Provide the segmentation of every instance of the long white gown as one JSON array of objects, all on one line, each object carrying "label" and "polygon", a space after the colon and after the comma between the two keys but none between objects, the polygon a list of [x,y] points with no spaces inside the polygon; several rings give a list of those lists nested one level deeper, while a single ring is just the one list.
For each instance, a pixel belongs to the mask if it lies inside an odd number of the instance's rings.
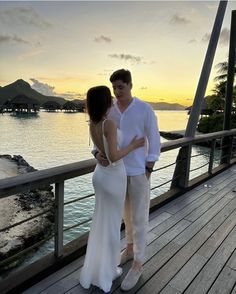
[{"label": "long white gown", "polygon": [[[120,258],[120,228],[125,196],[126,192],[127,178],[123,160],[120,160],[114,163],[110,163],[106,168],[97,163],[93,176],[93,184],[95,192],[95,208],[92,220],[84,264],[80,276],[80,283],[85,289],[89,288],[91,284],[97,286],[105,292],[109,292],[112,286],[112,282],[117,276],[119,268],[117,268]],[[105,136],[103,135],[104,148],[108,159],[108,144]],[[117,129],[118,147],[120,146],[122,138],[121,130]]]}]

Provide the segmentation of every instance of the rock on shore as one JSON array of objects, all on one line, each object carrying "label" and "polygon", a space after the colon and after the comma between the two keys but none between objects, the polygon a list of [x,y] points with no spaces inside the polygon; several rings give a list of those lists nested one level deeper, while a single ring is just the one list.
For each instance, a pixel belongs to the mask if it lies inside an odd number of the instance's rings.
[{"label": "rock on shore", "polygon": [[[52,232],[53,220],[54,222],[53,215],[54,195],[52,191],[52,186],[49,186],[43,189],[36,189],[25,193],[21,193],[0,199],[0,229],[2,229],[33,216],[45,210],[49,210],[51,211],[41,216],[39,216],[27,222],[4,231],[0,233],[0,262],[17,252],[32,245],[36,242],[41,240],[47,236]],[[15,176],[21,174],[35,171],[35,169],[26,162],[22,156],[0,155],[0,179]],[[16,264],[17,262],[13,262],[12,266]]]}]

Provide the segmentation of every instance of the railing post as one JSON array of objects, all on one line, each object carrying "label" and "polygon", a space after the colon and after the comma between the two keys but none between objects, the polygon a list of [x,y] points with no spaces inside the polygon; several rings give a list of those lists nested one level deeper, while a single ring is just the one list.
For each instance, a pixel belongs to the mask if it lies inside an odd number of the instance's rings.
[{"label": "railing post", "polygon": [[174,173],[173,180],[171,184],[171,189],[174,188],[178,187],[181,188],[186,188],[188,187],[189,179],[190,168],[191,156],[192,144],[188,144],[190,145],[181,148],[177,157],[177,162],[176,167]]},{"label": "railing post", "polygon": [[223,145],[221,155],[221,164],[230,164],[232,149],[233,144],[233,140],[232,136],[228,136],[223,138],[221,144]]},{"label": "railing post", "polygon": [[213,166],[214,156],[216,144],[216,139],[213,139],[211,143],[211,148],[210,157],[208,171],[209,174],[212,174],[212,170]]},{"label": "railing post", "polygon": [[[227,4],[227,1],[220,1],[219,4],[215,20],[212,31],[207,50],[204,61],[197,88],[193,103],[187,125],[185,133],[185,137],[194,137],[198,122],[201,109],[201,104],[203,100],[206,90],[213,62],[222,24]],[[183,158],[187,157],[189,161],[184,166],[181,162],[179,166],[178,162],[177,162],[172,183],[173,188],[180,185],[185,186],[188,179],[190,162],[189,153],[191,156],[191,147],[186,148],[181,148],[179,152],[179,158]],[[185,176],[181,177],[181,181],[176,182],[174,177],[178,176],[178,172],[183,172]]]},{"label": "railing post", "polygon": [[63,254],[63,234],[64,214],[64,180],[63,182],[57,183],[55,185],[55,229],[54,248],[54,253],[56,257],[61,257]]},{"label": "railing post", "polygon": [[[235,68],[236,40],[236,10],[234,10],[233,12],[232,10],[231,23],[230,38],[229,53],[228,64],[227,75],[226,94],[225,101],[224,122],[224,130],[230,130],[231,128],[232,106],[233,96],[234,80],[235,72]],[[228,145],[228,148],[223,148],[222,153],[221,163],[229,163],[230,159],[228,155],[231,151],[230,149],[232,144],[232,138],[227,137],[222,139],[223,143],[222,141],[223,146]]]}]

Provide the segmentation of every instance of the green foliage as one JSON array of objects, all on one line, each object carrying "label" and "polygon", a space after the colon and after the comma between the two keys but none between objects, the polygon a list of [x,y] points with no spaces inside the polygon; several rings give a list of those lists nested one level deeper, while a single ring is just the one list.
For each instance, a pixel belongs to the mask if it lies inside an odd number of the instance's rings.
[{"label": "green foliage", "polygon": [[[227,80],[228,62],[222,62],[216,65],[217,69],[218,76],[215,77],[214,80],[216,83],[214,89],[213,88],[214,95],[209,96],[205,97],[205,108],[208,110],[212,110],[213,115],[209,115],[208,117],[202,117],[198,124],[197,130],[202,133],[208,133],[215,132],[223,130],[224,113],[218,113],[225,109],[224,108],[226,93]],[[233,86],[232,109],[233,113],[231,119],[231,129],[236,128],[236,86]],[[236,73],[236,65],[235,67],[235,75]]]},{"label": "green foliage", "polygon": [[[222,62],[216,65],[218,76],[215,77],[214,80],[216,83],[214,88],[213,91],[215,95],[222,98],[223,99],[225,99],[226,95],[227,77],[228,66],[228,62]],[[234,86],[233,89],[233,106],[235,106],[236,104],[236,86]],[[236,73],[236,65],[235,67],[235,75]]]},{"label": "green foliage", "polygon": [[214,113],[218,112],[217,111],[217,110],[221,110],[224,109],[224,99],[222,99],[222,97],[216,95],[213,95],[205,97],[206,103],[206,107],[207,109],[211,109],[213,112]]},{"label": "green foliage", "polygon": [[[208,133],[215,132],[223,130],[223,128],[224,114],[222,113],[218,114],[215,114],[211,116],[207,117],[202,117],[199,122],[197,129],[198,132],[204,133]],[[236,128],[236,114],[233,114],[231,120],[231,129]]]}]

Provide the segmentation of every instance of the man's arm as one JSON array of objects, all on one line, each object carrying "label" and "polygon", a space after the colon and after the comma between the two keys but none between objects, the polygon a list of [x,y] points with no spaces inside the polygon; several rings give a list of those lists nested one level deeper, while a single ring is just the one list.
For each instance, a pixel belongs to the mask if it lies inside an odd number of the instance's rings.
[{"label": "man's arm", "polygon": [[152,108],[149,105],[146,117],[145,128],[148,141],[148,155],[146,161],[146,173],[149,178],[155,164],[155,161],[158,161],[160,156],[160,146],[161,148],[160,139],[160,134],[159,132],[157,119],[154,112]]}]

